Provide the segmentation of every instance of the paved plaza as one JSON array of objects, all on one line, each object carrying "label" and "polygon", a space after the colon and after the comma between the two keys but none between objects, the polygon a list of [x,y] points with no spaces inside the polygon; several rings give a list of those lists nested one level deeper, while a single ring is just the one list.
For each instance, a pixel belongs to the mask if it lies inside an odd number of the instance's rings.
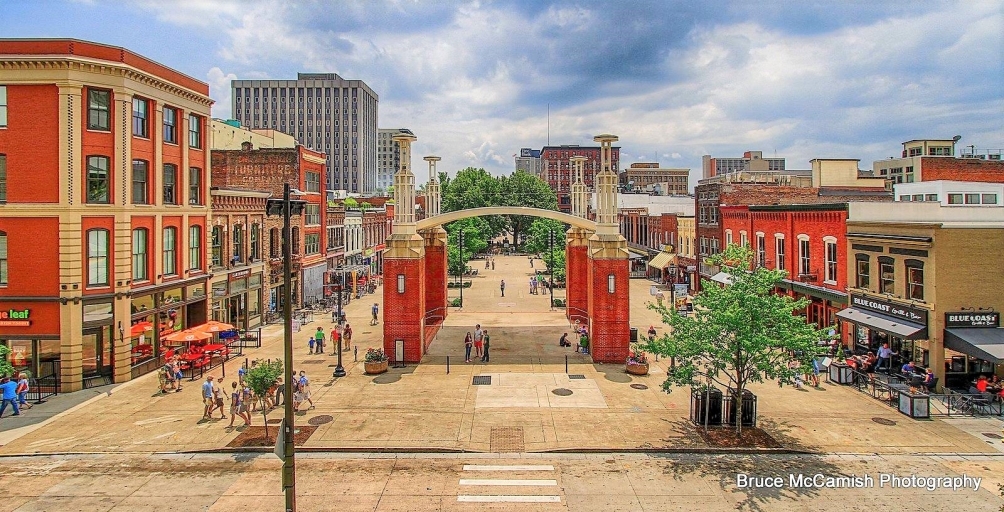
[{"label": "paved plaza", "polygon": [[[298,413],[296,422],[317,427],[304,446],[298,482],[304,503],[318,503],[331,493],[348,495],[346,510],[448,510],[489,506],[478,498],[457,502],[460,480],[482,478],[463,474],[462,464],[478,463],[480,456],[517,460],[542,457],[557,468],[551,476],[489,474],[502,480],[545,479],[557,481],[557,501],[532,505],[547,510],[685,510],[702,503],[710,510],[733,509],[746,495],[730,488],[729,472],[688,422],[688,390],[661,391],[667,361],[654,362],[650,376],[629,376],[620,364],[596,365],[573,349],[558,347],[558,337],[570,327],[562,311],[549,311],[547,295],[530,295],[525,285],[531,271],[526,257],[499,257],[494,271],[483,271],[464,292],[466,308],[451,313],[423,363],[368,377],[350,352],[345,353],[346,378],[333,379],[334,355],[308,355],[306,340],[318,325],[330,331],[330,318],[319,315],[295,335],[295,368],[310,375],[316,408]],[[188,382],[182,392],[158,396],[156,375],[151,374],[114,388],[53,417],[28,425],[0,421],[0,456],[26,473],[16,486],[2,485],[7,495],[0,510],[74,510],[138,509],[156,496],[182,496],[172,510],[231,510],[241,505],[279,502],[278,461],[271,456],[221,454],[241,430],[219,420],[203,421],[198,381]],[[751,387],[759,397],[760,425],[785,446],[784,453],[736,459],[773,468],[772,459],[820,465],[822,472],[853,473],[883,465],[933,474],[977,473],[995,484],[960,500],[979,496],[971,510],[993,510],[1002,462],[1001,422],[993,419],[912,420],[876,400],[846,387],[824,383],[820,388],[799,390],[770,383]],[[366,348],[380,346],[381,326],[368,326],[369,307],[380,300],[379,292],[347,305],[360,360]],[[463,363],[463,336],[479,322],[492,333],[491,362]],[[632,325],[644,333],[652,323],[661,328],[654,313],[645,308],[651,282],[632,279]],[[793,493],[791,502],[768,497],[749,501],[771,510],[789,509],[850,490]],[[245,354],[249,359],[281,356],[281,325],[263,328],[263,346]],[[106,471],[124,478],[112,488],[88,485]],[[380,453],[387,459],[337,458],[332,452]],[[231,360],[221,381],[228,387],[243,360]],[[492,488],[494,495],[536,494],[538,490]],[[891,505],[899,495],[891,491],[874,498]],[[580,460],[564,453],[603,452]],[[474,385],[474,376],[491,376],[490,384]],[[509,285],[503,300],[497,285],[503,277]],[[415,461],[416,452],[430,452],[431,460]],[[195,468],[213,469],[201,482]],[[25,414],[43,413],[48,404],[41,404]],[[860,509],[864,510],[873,498],[863,494]],[[94,474],[82,469],[89,464],[102,469]],[[154,476],[159,463],[169,475]],[[910,508],[928,510],[921,499]],[[270,414],[270,421],[281,417],[279,408]],[[694,452],[690,460],[678,452]]]}]

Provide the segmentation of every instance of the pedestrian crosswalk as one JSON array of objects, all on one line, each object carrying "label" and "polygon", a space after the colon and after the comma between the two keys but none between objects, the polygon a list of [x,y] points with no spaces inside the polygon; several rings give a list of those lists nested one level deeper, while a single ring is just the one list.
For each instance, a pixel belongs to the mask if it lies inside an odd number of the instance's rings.
[{"label": "pedestrian crosswalk", "polygon": [[[456,500],[461,503],[561,503],[557,478],[546,478],[548,476],[554,476],[555,469],[554,465],[487,465],[469,464],[463,466],[463,474],[459,481],[460,492]],[[497,492],[498,487],[505,487],[508,492],[502,493]],[[531,476],[541,476],[545,478],[531,478]]]}]

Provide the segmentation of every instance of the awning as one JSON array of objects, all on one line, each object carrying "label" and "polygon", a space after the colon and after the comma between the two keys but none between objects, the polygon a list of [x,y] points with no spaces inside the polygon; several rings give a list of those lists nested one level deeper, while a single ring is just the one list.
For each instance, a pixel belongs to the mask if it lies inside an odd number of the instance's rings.
[{"label": "awning", "polygon": [[778,286],[784,288],[803,294],[828,300],[842,304],[847,304],[848,300],[847,294],[819,286],[785,279],[778,283]]},{"label": "awning", "polygon": [[945,330],[944,343],[945,347],[987,361],[999,364],[1004,362],[1004,328],[951,328]]},{"label": "awning", "polygon": [[914,323],[868,311],[854,308],[846,308],[837,313],[837,316],[848,321],[876,330],[885,332],[904,339],[925,339],[927,335],[926,326]]},{"label": "awning", "polygon": [[649,267],[661,270],[667,267],[674,262],[675,257],[675,253],[660,252],[649,261],[648,264]]},{"label": "awning", "polygon": [[711,277],[711,280],[722,284],[729,285],[733,284],[733,277],[729,273],[725,272],[720,272]]}]

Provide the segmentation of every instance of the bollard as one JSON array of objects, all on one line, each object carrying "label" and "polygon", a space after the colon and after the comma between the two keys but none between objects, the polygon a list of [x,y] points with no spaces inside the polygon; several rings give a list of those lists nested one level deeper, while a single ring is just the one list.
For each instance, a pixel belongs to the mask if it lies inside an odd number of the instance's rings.
[{"label": "bollard", "polygon": [[358,362],[358,346],[354,347],[353,348],[353,356],[354,362]]},{"label": "bollard", "polygon": [[229,353],[228,355],[224,357],[222,362],[221,365],[222,377],[220,378],[224,378],[226,377],[226,373],[225,368],[226,362],[229,356]]},{"label": "bollard", "polygon": [[565,369],[567,375],[569,373],[568,362],[568,356],[566,353],[565,358]]},{"label": "bollard", "polygon": [[449,374],[450,372],[450,356],[446,356],[446,373]]}]

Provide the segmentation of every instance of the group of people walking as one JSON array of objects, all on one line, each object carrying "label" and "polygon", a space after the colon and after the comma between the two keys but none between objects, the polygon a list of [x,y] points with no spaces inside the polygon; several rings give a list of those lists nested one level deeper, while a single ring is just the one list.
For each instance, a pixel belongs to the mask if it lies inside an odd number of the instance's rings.
[{"label": "group of people walking", "polygon": [[490,350],[490,337],[487,329],[482,329],[480,324],[477,324],[473,334],[468,330],[464,341],[465,349],[465,363],[472,363],[472,348],[474,352],[474,356],[484,362],[489,362],[490,358],[489,354]]},{"label": "group of people walking", "polygon": [[[350,351],[353,332],[351,325],[345,322],[344,326],[339,323],[331,329],[329,339],[333,346],[331,353],[335,356],[339,340],[344,342],[342,349],[344,351]],[[308,340],[308,354],[325,354],[326,340],[324,330],[320,325],[314,334]]]},{"label": "group of people walking", "polygon": [[13,410],[13,416],[19,416],[22,409],[31,407],[26,400],[28,391],[30,390],[30,384],[26,373],[20,372],[15,374],[13,378],[5,375],[0,381],[0,391],[2,391],[2,404],[0,404],[0,416],[1,418],[8,405],[11,405]]},{"label": "group of people walking", "polygon": [[[269,410],[285,403],[284,384],[281,376],[272,384],[264,395],[256,396],[245,380],[248,369],[242,367],[238,372],[238,380],[232,382],[229,394],[230,404],[230,420],[228,428],[233,427],[235,419],[239,418],[243,420],[245,426],[252,426],[252,414],[261,407],[265,410]],[[203,419],[208,420],[213,419],[213,412],[219,411],[221,419],[227,419],[224,390],[226,386],[221,380],[218,384],[213,375],[208,375],[202,386],[202,397],[204,405]],[[309,403],[312,410],[315,406],[313,402],[308,379],[304,371],[294,372],[293,410],[297,412],[304,402]],[[257,361],[253,361],[252,368],[256,365]]]}]

